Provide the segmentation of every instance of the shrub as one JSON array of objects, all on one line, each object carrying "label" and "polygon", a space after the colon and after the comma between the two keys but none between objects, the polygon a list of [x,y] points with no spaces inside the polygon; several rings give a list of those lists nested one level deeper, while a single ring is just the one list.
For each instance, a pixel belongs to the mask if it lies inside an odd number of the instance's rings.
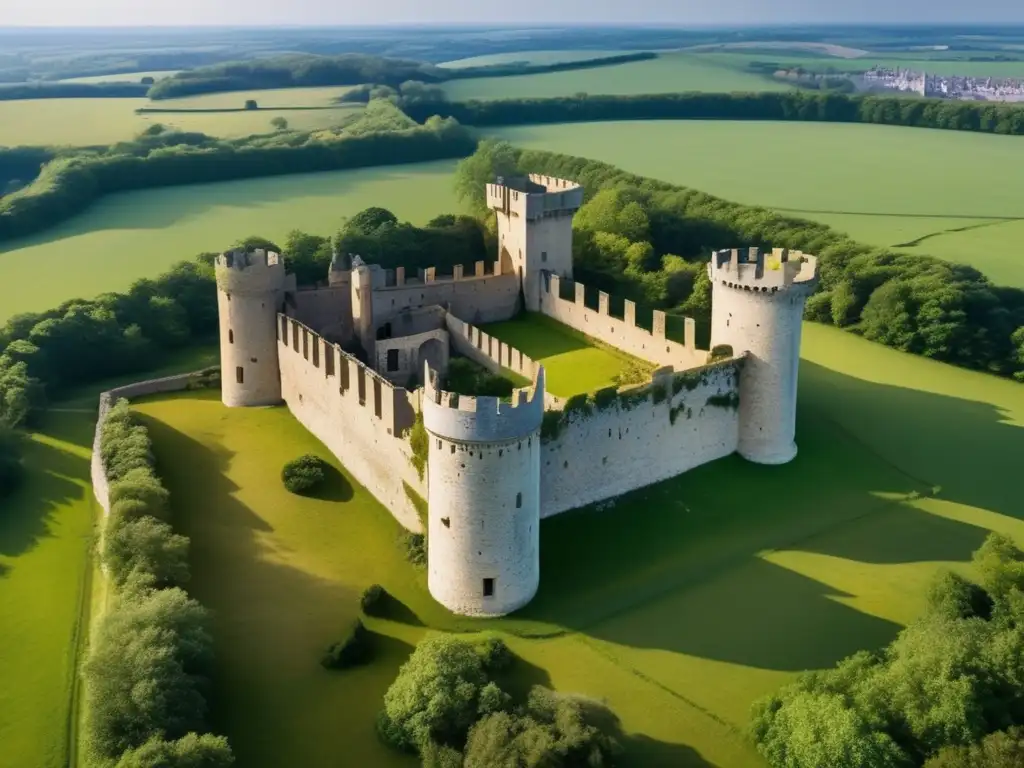
[{"label": "shrub", "polygon": [[140,467],[127,472],[122,479],[110,485],[109,494],[109,499],[112,506],[125,501],[132,501],[137,502],[145,508],[145,513],[161,519],[166,519],[169,506],[169,494],[149,467]]},{"label": "shrub", "polygon": [[412,564],[416,566],[426,566],[428,557],[426,542],[426,538],[424,534],[405,531],[401,536],[400,540],[406,559]]},{"label": "shrub", "polygon": [[168,741],[155,737],[136,749],[130,750],[122,755],[114,768],[229,768],[235,764],[234,757],[225,737],[208,734],[199,735],[190,733],[176,741]]},{"label": "shrub", "polygon": [[286,490],[299,495],[305,495],[321,486],[326,476],[325,472],[326,462],[314,455],[306,454],[287,463],[282,470],[282,480]]},{"label": "shrub", "polygon": [[411,462],[418,473],[419,479],[423,479],[429,456],[429,438],[424,425],[422,413],[417,413],[415,419],[413,426],[410,431],[409,436],[412,453]]},{"label": "shrub", "polygon": [[357,619],[344,639],[329,646],[321,660],[321,665],[328,669],[343,669],[358,665],[365,664],[372,660],[373,652],[372,637],[361,621]]},{"label": "shrub", "polygon": [[728,359],[734,356],[734,351],[732,346],[727,344],[721,344],[713,347],[710,352],[709,362],[715,362],[721,360]]},{"label": "shrub", "polygon": [[369,616],[384,616],[386,605],[389,595],[383,586],[378,584],[374,584],[365,589],[360,600],[362,611]]},{"label": "shrub", "polygon": [[104,550],[103,557],[111,577],[118,586],[123,585],[133,571],[152,575],[154,587],[181,586],[189,580],[188,549],[189,541],[186,537],[174,534],[169,525],[150,516],[131,518],[114,516],[110,519],[104,538]]},{"label": "shrub", "polygon": [[478,644],[477,648],[482,660],[485,670],[493,673],[505,671],[510,667],[514,660],[514,655],[503,640],[499,637],[493,636],[488,636]]}]

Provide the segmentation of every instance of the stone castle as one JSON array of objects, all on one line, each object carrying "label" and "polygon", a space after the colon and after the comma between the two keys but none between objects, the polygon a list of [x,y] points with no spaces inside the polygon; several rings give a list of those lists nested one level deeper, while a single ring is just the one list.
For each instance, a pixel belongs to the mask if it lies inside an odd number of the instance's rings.
[{"label": "stone castle", "polygon": [[[543,518],[626,493],[736,452],[752,462],[777,465],[795,458],[795,410],[803,305],[817,282],[816,258],[798,253],[727,250],[714,253],[707,269],[713,285],[712,352],[696,347],[694,321],[686,320],[682,343],[666,336],[666,314],[654,311],[651,331],[637,325],[635,304],[625,300],[621,317],[611,314],[609,294],[600,292],[596,308],[587,304],[584,285],[572,282],[572,217],[583,203],[583,187],[568,181],[533,175],[487,185],[487,202],[498,218],[499,255],[494,263],[477,262],[471,275],[461,265],[443,277],[430,267],[411,277],[404,269],[386,270],[357,258],[333,260],[326,287],[297,288],[280,255],[263,251],[225,253],[217,259],[223,401],[228,407],[286,404],[291,411],[408,530],[423,530],[417,503],[427,501],[428,587],[434,598],[453,612],[473,616],[501,616],[530,602],[539,584],[539,527]],[[649,382],[564,401],[545,392],[545,369],[516,349],[487,334],[479,326],[512,318],[522,310],[539,313],[656,366]],[[467,397],[444,391],[441,384],[452,354],[464,356],[497,373],[506,368],[531,380],[532,386],[514,391],[510,403],[493,397]],[[366,362],[343,350],[360,347]],[[429,443],[424,455],[419,418]]]}]

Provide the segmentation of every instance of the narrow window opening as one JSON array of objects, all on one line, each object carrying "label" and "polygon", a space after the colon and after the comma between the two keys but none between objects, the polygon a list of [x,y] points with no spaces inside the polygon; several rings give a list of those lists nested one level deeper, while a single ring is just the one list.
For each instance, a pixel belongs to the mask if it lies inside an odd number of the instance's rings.
[{"label": "narrow window opening", "polygon": [[542,252],[541,256],[542,258],[542,262],[546,262],[547,260],[547,252]]},{"label": "narrow window opening", "polygon": [[520,492],[521,493],[517,493],[516,500],[516,508],[518,509],[522,507],[522,493]]},{"label": "narrow window opening", "polygon": [[233,344],[234,342],[233,330],[229,329],[228,337],[229,343],[229,344]]},{"label": "narrow window opening", "polygon": [[396,372],[399,368],[399,350],[395,349],[387,350],[387,361],[386,363],[388,372]]},{"label": "narrow window opening", "polygon": [[450,447],[450,452],[451,454],[455,454],[456,449],[454,444],[453,443]]},{"label": "narrow window opening", "polygon": [[258,359],[255,357],[251,357],[249,362],[256,363],[258,362]]},{"label": "narrow window opening", "polygon": [[244,372],[242,366],[238,366],[236,369],[236,383],[240,384],[244,383]]},{"label": "narrow window opening", "polygon": [[483,597],[494,597],[494,578],[483,578]]},{"label": "narrow window opening", "polygon": [[446,528],[450,528],[450,519],[449,517],[440,518],[442,523]]}]

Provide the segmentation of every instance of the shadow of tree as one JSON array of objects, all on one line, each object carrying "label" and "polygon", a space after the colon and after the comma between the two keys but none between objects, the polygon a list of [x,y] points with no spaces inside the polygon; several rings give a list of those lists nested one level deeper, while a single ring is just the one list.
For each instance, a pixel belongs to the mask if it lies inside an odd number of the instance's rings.
[{"label": "shadow of tree", "polygon": [[347,478],[334,466],[328,465],[324,467],[325,475],[323,485],[312,494],[315,498],[327,501],[338,502],[344,502],[351,501],[354,496],[354,488]]}]

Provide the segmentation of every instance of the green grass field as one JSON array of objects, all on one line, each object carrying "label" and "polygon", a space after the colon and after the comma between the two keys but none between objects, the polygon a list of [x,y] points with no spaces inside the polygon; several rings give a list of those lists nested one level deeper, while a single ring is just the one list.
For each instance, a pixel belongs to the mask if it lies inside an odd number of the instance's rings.
[{"label": "green grass field", "polygon": [[547,391],[559,397],[570,397],[577,394],[592,392],[614,384],[616,376],[632,364],[645,365],[629,355],[595,341],[543,315],[531,313],[511,321],[489,324],[482,327],[486,332],[526,354],[545,367]]},{"label": "green grass field", "polygon": [[421,224],[440,212],[458,210],[451,182],[454,160],[440,162],[177,187],[114,195],[102,199],[87,212],[29,239],[7,243],[0,255],[0,323],[18,312],[48,309],[69,298],[94,296],[105,291],[126,289],[138,277],[153,277],[180,260],[190,259],[200,252],[224,250],[237,240],[254,233],[282,240],[292,228],[328,236],[336,232],[345,218],[372,204],[387,207],[401,219]]},{"label": "green grass field", "polygon": [[898,68],[925,71],[931,74],[985,77],[1024,78],[1024,60],[1008,61],[963,61],[953,60],[939,52],[929,56],[911,52],[900,55],[880,55],[872,53],[856,58],[844,58],[783,50],[762,50],[755,52],[727,51],[699,53],[708,63],[743,71],[753,62],[774,62],[783,67],[802,67],[811,71],[827,71],[831,69],[843,72],[862,72],[875,67]]},{"label": "green grass field", "polygon": [[598,68],[531,75],[460,80],[441,85],[450,100],[460,101],[472,99],[535,98],[569,96],[582,92],[593,94],[641,94],[692,91],[718,92],[739,91],[768,91],[787,90],[789,86],[733,67],[720,65],[699,55],[672,53],[656,59]]},{"label": "green grass field", "polygon": [[[270,122],[274,117],[283,116],[294,130],[311,130],[335,125],[358,106],[340,106],[336,109],[298,110],[276,110],[272,107],[331,106],[335,98],[347,91],[346,87],[254,91],[214,94],[152,102],[145,98],[47,99],[0,101],[0,146],[35,145],[60,145],[79,146],[107,144],[130,139],[149,126],[158,123],[182,130],[203,132],[210,135],[228,138],[274,132]],[[255,99],[261,108],[257,111],[232,113],[212,113],[134,114],[140,108],[183,109],[242,109],[247,99]]]},{"label": "green grass field", "polygon": [[437,66],[450,69],[460,69],[472,67],[489,66],[518,63],[524,63],[532,65],[545,65],[586,61],[608,57],[623,55],[634,52],[626,50],[531,50],[526,51],[481,55],[442,63]]},{"label": "green grass field", "polygon": [[[193,538],[194,593],[214,610],[218,657],[217,716],[245,766],[346,763],[372,765],[412,764],[378,746],[371,728],[381,695],[424,626],[456,631],[484,627],[507,631],[513,648],[527,661],[521,678],[605,699],[623,720],[627,766],[761,766],[742,736],[750,702],[806,668],[827,666],[858,649],[880,647],[923,608],[926,583],[940,567],[963,569],[989,529],[1005,531],[1024,543],[1024,505],[1017,491],[1014,466],[1024,447],[1024,391],[1019,385],[894,352],[837,330],[808,324],[805,333],[796,461],[783,467],[759,467],[732,457],[620,499],[611,509],[579,511],[545,521],[542,527],[542,585],[534,603],[505,621],[473,622],[448,616],[425,593],[423,574],[401,561],[392,518],[342,471],[324,501],[288,496],[277,481],[280,465],[301,452],[327,452],[282,409],[226,410],[212,393],[191,393],[143,402],[180,528]],[[335,675],[319,670],[317,656],[355,614],[359,591],[376,580],[406,606],[393,620],[373,620],[383,646],[383,657],[366,669]]]},{"label": "green grass field", "polygon": [[882,247],[922,241],[903,250],[934,255],[974,265],[999,284],[1024,286],[1024,265],[1016,255],[1024,213],[1017,202],[1024,193],[1024,144],[1016,137],[869,125],[753,122],[685,121],[640,121],[498,128],[493,133],[518,145],[595,158],[636,173],[670,181],[739,202],[770,207],[793,216],[821,221],[862,241]]},{"label": "green grass field", "polygon": [[181,70],[160,70],[158,71],[145,71],[80,77],[63,79],[58,82],[65,83],[77,83],[90,84],[108,82],[128,82],[139,83],[143,77],[152,77],[156,80],[164,79],[175,74]]},{"label": "green grass field", "polygon": [[[76,649],[84,639],[83,621],[89,616],[91,561],[94,527],[99,511],[91,492],[89,468],[98,392],[122,382],[110,381],[69,394],[54,405],[28,439],[24,458],[28,473],[26,485],[0,506],[0,677],[5,682],[0,688],[0,767],[62,768],[68,764]],[[216,359],[210,347],[189,349],[149,376],[153,377],[202,368]]]}]

